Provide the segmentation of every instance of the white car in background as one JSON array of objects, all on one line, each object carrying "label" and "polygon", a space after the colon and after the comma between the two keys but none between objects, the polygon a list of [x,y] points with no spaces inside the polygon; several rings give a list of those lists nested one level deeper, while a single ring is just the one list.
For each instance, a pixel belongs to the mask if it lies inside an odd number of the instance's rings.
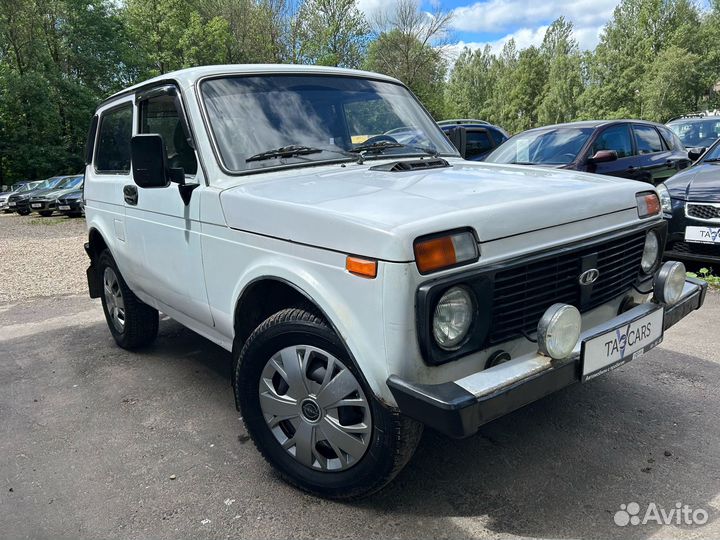
[{"label": "white car in background", "polygon": [[[638,182],[573,172],[465,161],[406,87],[392,78],[372,73],[311,66],[237,65],[202,67],[166,74],[118,93],[99,105],[91,127],[84,191],[88,238],[90,296],[101,298],[110,332],[121,347],[132,349],[151,343],[157,334],[159,310],[231,352],[234,395],[248,431],[260,452],[291,484],[329,498],[355,498],[379,490],[409,461],[425,424],[453,437],[470,436],[487,422],[572,383],[590,380],[640,355],[661,342],[664,331],[704,303],[705,283],[686,278],[682,263],[661,263],[666,227],[655,188]],[[399,127],[417,134],[399,143],[391,135]]]}]

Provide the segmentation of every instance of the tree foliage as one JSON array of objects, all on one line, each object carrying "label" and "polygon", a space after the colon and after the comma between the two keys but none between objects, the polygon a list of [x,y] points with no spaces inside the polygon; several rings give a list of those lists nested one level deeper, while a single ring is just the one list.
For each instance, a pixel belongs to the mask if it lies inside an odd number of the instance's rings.
[{"label": "tree foliage", "polygon": [[487,119],[514,133],[534,126],[584,119],[629,117],[662,121],[685,112],[720,107],[720,0],[699,4],[689,0],[621,0],[594,51],[580,51],[570,22],[561,17],[550,25],[541,44],[520,50],[512,39],[497,53],[490,47],[463,50],[452,64],[448,56],[452,15],[433,2],[430,14],[421,8],[418,0],[397,0],[367,21],[353,0],[0,0],[0,184],[80,171],[86,130],[96,104],[112,93],[147,78],[184,67],[221,63],[305,63],[364,68],[394,76],[409,86],[435,117],[470,117]]}]

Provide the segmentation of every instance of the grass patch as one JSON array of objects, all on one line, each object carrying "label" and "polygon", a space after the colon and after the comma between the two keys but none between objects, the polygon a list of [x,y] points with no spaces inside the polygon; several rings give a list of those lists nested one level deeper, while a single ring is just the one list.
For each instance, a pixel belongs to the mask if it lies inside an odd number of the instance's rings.
[{"label": "grass patch", "polygon": [[711,286],[717,289],[720,289],[720,276],[714,275],[712,269],[706,268],[700,268],[697,273],[693,272],[686,272],[689,277],[699,278],[707,282]]}]

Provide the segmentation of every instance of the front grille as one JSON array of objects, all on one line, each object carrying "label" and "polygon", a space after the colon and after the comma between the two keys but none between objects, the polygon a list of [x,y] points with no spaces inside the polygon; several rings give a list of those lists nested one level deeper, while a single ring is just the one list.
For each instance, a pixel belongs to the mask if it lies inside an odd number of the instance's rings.
[{"label": "front grille", "polygon": [[[582,312],[589,310],[623,294],[628,291],[639,274],[646,233],[641,231],[589,247],[585,247],[533,262],[498,271],[495,275],[492,322],[489,337],[490,343],[496,343],[517,337],[525,333],[533,334],[542,315],[549,306],[557,302],[574,305]],[[582,291],[578,279],[583,270],[582,258],[593,260],[596,254],[597,260],[593,266],[599,270],[599,277],[590,290]]]},{"label": "front grille", "polygon": [[715,206],[703,204],[698,204],[688,203],[686,209],[688,217],[693,217],[704,220],[720,220],[720,206]]},{"label": "front grille", "polygon": [[675,241],[667,250],[681,254],[685,253],[690,254],[703,255],[715,257],[720,257],[720,245],[679,241]]}]

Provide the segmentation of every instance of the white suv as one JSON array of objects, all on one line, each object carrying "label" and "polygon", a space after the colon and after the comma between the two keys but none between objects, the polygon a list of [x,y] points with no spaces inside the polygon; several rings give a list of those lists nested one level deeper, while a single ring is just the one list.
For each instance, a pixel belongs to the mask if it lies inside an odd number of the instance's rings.
[{"label": "white suv", "polygon": [[655,189],[639,182],[565,171],[464,161],[413,95],[398,81],[378,74],[308,66],[205,66],[167,74],[118,93],[99,105],[90,130],[84,192],[91,264],[87,273],[91,298],[100,297],[111,333],[120,346],[130,349],[150,344],[158,332],[158,310],[232,352],[235,400],[257,448],[287,480],[307,491],[331,498],[351,498],[374,492],[391,480],[409,460],[425,425],[454,437],[471,436],[485,423],[572,383],[589,380],[642,354],[660,342],[664,331],[703,303],[706,284],[686,278],[682,263],[661,263],[666,231]]}]

